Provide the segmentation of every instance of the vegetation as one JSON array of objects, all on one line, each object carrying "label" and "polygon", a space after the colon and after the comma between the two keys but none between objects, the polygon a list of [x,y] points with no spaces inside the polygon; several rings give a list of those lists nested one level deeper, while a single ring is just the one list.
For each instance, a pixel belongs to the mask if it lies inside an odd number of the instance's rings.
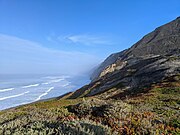
[{"label": "vegetation", "polygon": [[[176,81],[169,83],[167,80],[159,84],[155,84],[143,90],[137,90],[137,93],[126,93],[130,96],[125,95],[123,96],[127,97],[122,99],[114,98],[103,99],[102,96],[104,93],[97,95],[93,97],[85,97],[73,99],[62,98],[60,99],[52,99],[48,101],[43,101],[6,110],[0,112],[0,134],[7,135],[11,134],[15,135],[26,134],[32,135],[47,134],[51,135],[54,134],[75,135],[79,134],[84,135],[108,135],[115,134],[131,135],[142,134],[151,134],[164,135],[162,134],[176,135],[180,134],[180,84],[179,79],[176,75]],[[109,94],[114,91],[115,88],[113,88],[106,94]]]}]

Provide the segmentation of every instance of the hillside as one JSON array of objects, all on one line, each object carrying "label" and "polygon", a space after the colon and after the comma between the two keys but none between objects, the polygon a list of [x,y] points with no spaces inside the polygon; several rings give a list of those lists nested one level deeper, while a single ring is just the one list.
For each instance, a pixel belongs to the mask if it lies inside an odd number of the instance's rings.
[{"label": "hillside", "polygon": [[96,69],[92,75],[92,83],[77,91],[72,95],[72,99],[73,98],[84,96],[92,96],[106,91],[114,87],[118,86],[120,88],[114,92],[111,96],[115,96],[124,91],[133,91],[137,89],[141,89],[145,87],[148,87],[154,84],[161,82],[166,79],[173,76],[179,75],[180,71],[180,18],[178,18],[173,21],[162,26],[156,29],[152,32],[148,34],[130,48],[121,52],[114,54],[110,56]]},{"label": "hillside", "polygon": [[[149,57],[153,57],[158,55],[162,56],[171,55],[175,55],[175,54],[179,55],[180,51],[180,17],[177,18],[171,22],[164,25],[155,29],[154,31],[144,36],[141,40],[136,43],[130,48],[121,52],[114,54],[110,55],[94,72],[91,77],[92,79],[93,80],[98,79],[98,78],[103,70],[106,70],[106,68],[111,66],[113,64],[121,65],[122,62],[127,62],[127,64],[130,64],[144,58]],[[118,63],[121,62],[120,64]]]},{"label": "hillside", "polygon": [[67,93],[66,95],[45,101],[38,102],[6,110],[0,112],[0,134],[43,134],[86,135],[102,135],[121,134],[125,135],[140,134],[158,134],[156,135],[171,134],[176,135],[180,134],[180,18],[177,19],[156,29],[152,32],[148,34],[130,48],[121,52],[110,55],[94,72],[91,77],[93,82],[71,93]]}]

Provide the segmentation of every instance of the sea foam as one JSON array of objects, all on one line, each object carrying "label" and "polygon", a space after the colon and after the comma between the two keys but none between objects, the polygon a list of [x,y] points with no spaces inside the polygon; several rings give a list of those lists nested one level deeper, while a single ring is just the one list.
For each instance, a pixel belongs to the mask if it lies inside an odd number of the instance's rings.
[{"label": "sea foam", "polygon": [[36,101],[40,100],[43,96],[47,95],[50,91],[54,89],[54,87],[49,88],[46,92],[45,90],[45,93],[41,94],[37,99],[34,100]]},{"label": "sea foam", "polygon": [[40,85],[38,84],[33,84],[31,85],[24,86],[21,88],[25,88],[36,87]]},{"label": "sea foam", "polygon": [[62,87],[65,87],[69,85],[71,83],[69,82],[65,83],[67,84],[62,85]]},{"label": "sea foam", "polygon": [[0,92],[4,92],[14,90],[16,88],[6,88],[8,89],[4,89],[0,90]]},{"label": "sea foam", "polygon": [[8,99],[17,97],[22,96],[25,94],[29,93],[29,91],[26,91],[26,92],[15,95],[10,96],[6,97],[0,98],[0,101]]},{"label": "sea foam", "polygon": [[60,79],[52,80],[48,82],[42,83],[42,85],[46,85],[59,82],[64,80],[66,80],[62,78]]}]

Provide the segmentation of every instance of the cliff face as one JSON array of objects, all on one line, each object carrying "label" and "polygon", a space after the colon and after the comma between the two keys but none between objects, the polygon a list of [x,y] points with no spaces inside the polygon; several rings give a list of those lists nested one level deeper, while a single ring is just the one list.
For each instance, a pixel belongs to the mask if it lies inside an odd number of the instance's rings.
[{"label": "cliff face", "polygon": [[[180,17],[177,18],[177,19],[160,27],[157,28],[152,32],[143,37],[141,40],[136,43],[130,48],[121,52],[114,54],[110,55],[94,72],[91,77],[92,81],[93,81],[101,77],[101,74],[104,72],[108,73],[108,71],[107,70],[114,64],[120,61],[126,61],[130,58],[134,58],[133,62],[134,61],[138,61],[135,59],[156,55],[164,55],[179,54],[180,52]],[[110,72],[112,71],[110,68]],[[131,63],[132,61],[128,62]]]},{"label": "cliff face", "polygon": [[86,96],[90,96],[102,93],[111,89],[118,86],[118,90],[116,90],[116,94],[123,90],[124,91],[128,90],[140,89],[146,86],[149,86],[153,84],[161,82],[166,79],[174,76],[179,76],[180,72],[180,18],[177,19],[156,29],[152,32],[143,37],[140,41],[135,44],[130,48],[121,52],[110,55],[94,72],[91,77],[92,83],[79,90],[74,93],[72,97]]},{"label": "cliff face", "polygon": [[110,66],[117,61],[117,59],[123,56],[126,50],[123,51],[118,53],[111,54],[100,66],[96,69],[95,70],[92,74],[90,79],[93,80],[97,79],[101,73],[102,72],[104,72],[102,71],[106,69],[104,68],[108,68],[106,67]]}]

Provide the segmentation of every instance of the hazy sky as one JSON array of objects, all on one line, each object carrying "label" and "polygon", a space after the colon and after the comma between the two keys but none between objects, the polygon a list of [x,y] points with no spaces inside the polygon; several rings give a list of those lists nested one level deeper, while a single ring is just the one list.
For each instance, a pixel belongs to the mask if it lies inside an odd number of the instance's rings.
[{"label": "hazy sky", "polygon": [[63,73],[76,74],[88,71],[113,52],[117,52],[129,47],[145,35],[153,30],[157,27],[166,23],[174,19],[178,16],[180,16],[180,0],[123,0],[125,1],[119,0],[0,0],[0,73]]}]

